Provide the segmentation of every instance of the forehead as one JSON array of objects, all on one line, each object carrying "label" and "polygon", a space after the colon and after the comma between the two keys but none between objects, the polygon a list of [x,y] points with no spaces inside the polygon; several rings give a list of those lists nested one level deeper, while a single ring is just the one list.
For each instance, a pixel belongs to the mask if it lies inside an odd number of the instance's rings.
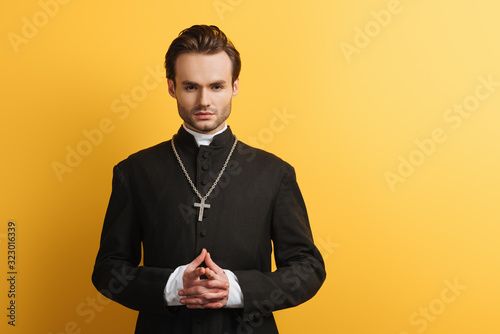
[{"label": "forehead", "polygon": [[232,72],[232,64],[228,55],[223,51],[218,53],[209,55],[205,54],[189,53],[181,54],[176,61],[176,81],[179,82],[187,80],[198,83],[207,83],[224,80],[231,82]]}]

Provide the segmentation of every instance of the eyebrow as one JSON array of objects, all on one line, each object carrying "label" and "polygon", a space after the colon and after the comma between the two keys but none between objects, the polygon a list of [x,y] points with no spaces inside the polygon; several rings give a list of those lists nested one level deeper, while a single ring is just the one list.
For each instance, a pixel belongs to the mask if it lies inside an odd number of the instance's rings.
[{"label": "eyebrow", "polygon": [[[184,81],[182,81],[182,85],[196,86],[200,86],[198,85],[200,84],[186,80]],[[219,80],[209,84],[211,86],[218,85],[222,85],[226,84],[226,81],[224,80]]]}]

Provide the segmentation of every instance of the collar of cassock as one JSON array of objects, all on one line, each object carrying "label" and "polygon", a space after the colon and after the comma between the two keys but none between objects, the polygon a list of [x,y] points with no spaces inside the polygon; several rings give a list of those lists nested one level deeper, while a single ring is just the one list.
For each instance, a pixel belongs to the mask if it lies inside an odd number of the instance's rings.
[{"label": "collar of cassock", "polygon": [[216,135],[220,134],[226,130],[227,129],[227,125],[228,124],[224,123],[224,128],[221,130],[213,134],[205,134],[199,133],[188,128],[184,123],[182,126],[185,130],[193,136],[199,146],[203,145],[207,146],[210,145],[213,139]]},{"label": "collar of cassock", "polygon": [[[235,139],[230,127],[226,124],[224,128],[220,131],[212,135],[199,134],[191,130],[186,128],[183,124],[175,136],[175,143],[179,145],[183,146],[187,148],[197,148],[201,145],[206,145],[212,147],[229,147],[233,144]],[[202,139],[199,141],[197,140]]]}]

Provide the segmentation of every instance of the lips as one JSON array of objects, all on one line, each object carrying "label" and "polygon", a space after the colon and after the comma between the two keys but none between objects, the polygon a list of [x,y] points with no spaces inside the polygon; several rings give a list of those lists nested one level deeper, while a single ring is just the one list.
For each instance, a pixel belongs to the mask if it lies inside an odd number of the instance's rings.
[{"label": "lips", "polygon": [[206,119],[210,119],[210,118],[215,115],[214,114],[209,112],[198,112],[194,114],[198,119],[202,119],[202,120]]}]

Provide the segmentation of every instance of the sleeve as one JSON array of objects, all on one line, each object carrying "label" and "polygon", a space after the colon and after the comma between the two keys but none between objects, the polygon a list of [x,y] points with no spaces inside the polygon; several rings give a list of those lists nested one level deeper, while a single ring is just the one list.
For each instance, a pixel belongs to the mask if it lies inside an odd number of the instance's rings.
[{"label": "sleeve", "polygon": [[99,249],[92,276],[92,281],[95,287],[105,296],[131,309],[158,314],[170,314],[164,298],[164,290],[170,275],[174,269],[157,268],[140,266],[141,256],[142,229],[138,213],[134,205],[133,195],[124,170],[118,164],[113,171],[112,191],[104,221]]},{"label": "sleeve", "polygon": [[279,188],[272,215],[272,236],[274,255],[277,269],[273,272],[263,272],[256,270],[234,271],[237,277],[244,296],[243,320],[250,321],[261,316],[269,316],[274,311],[299,305],[314,296],[326,278],[326,273],[323,259],[318,249],[314,244],[304,201],[296,181],[295,172],[292,166],[286,164],[284,174]]}]

